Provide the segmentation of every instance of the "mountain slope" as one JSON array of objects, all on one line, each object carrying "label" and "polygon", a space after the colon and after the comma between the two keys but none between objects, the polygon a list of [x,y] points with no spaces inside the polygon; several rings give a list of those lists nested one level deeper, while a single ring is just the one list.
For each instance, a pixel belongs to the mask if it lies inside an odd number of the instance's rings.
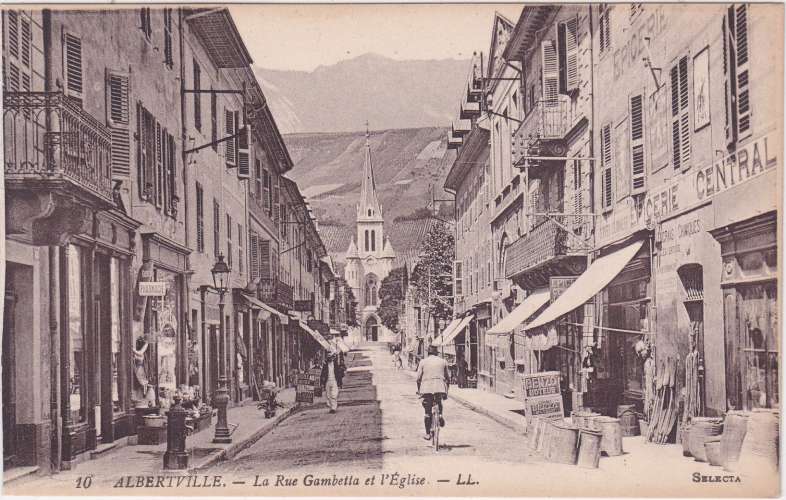
[{"label": "mountain slope", "polygon": [[374,54],[367,54],[328,66],[320,66],[311,72],[271,70],[257,67],[254,71],[264,91],[282,133],[362,131],[367,120],[374,129],[386,129],[434,126],[448,126],[457,115],[461,90],[466,81],[470,60],[453,60],[398,61]]}]

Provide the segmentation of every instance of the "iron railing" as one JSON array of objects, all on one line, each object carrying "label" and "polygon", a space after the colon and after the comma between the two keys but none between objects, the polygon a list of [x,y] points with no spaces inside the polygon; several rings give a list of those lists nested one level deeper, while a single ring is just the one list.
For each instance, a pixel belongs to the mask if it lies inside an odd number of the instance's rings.
[{"label": "iron railing", "polygon": [[272,305],[292,309],[294,308],[294,299],[293,288],[280,280],[273,278],[264,278],[260,280],[259,288],[263,301]]},{"label": "iron railing", "polygon": [[578,239],[574,236],[569,235],[565,228],[560,225],[567,223],[562,216],[553,218],[544,218],[540,224],[532,228],[527,234],[523,235],[506,247],[505,274],[507,278],[529,271],[557,257],[585,253]]},{"label": "iron railing", "polygon": [[74,101],[60,92],[5,92],[3,97],[4,153],[4,164],[6,180],[65,181],[76,185],[103,200],[111,203],[112,197],[111,175],[111,136],[108,128],[84,110]]},{"label": "iron railing", "polygon": [[570,129],[573,119],[570,98],[560,94],[556,100],[543,100],[536,102],[534,107],[527,115],[515,134],[516,137],[525,140],[562,140]]}]

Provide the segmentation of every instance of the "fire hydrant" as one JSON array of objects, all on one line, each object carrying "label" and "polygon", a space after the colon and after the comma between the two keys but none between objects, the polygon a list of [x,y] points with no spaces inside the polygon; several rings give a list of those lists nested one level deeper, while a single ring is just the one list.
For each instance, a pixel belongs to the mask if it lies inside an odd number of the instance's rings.
[{"label": "fire hydrant", "polygon": [[180,398],[177,394],[174,398],[175,405],[168,411],[167,438],[167,449],[164,455],[164,469],[187,469],[189,465],[189,460],[190,456],[186,449],[186,423],[187,411],[182,407]]}]

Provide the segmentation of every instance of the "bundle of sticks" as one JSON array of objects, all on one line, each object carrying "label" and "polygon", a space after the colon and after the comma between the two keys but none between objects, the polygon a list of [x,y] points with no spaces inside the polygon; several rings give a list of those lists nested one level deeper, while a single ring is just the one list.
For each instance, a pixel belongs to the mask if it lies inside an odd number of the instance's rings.
[{"label": "bundle of sticks", "polygon": [[646,441],[661,444],[666,443],[676,422],[678,410],[678,402],[676,390],[677,380],[677,359],[668,357],[659,361],[656,380],[656,393]]},{"label": "bundle of sticks", "polygon": [[687,423],[692,418],[701,414],[701,407],[700,388],[698,368],[698,351],[692,351],[686,356],[685,363],[685,386],[684,409],[682,419],[683,424]]}]

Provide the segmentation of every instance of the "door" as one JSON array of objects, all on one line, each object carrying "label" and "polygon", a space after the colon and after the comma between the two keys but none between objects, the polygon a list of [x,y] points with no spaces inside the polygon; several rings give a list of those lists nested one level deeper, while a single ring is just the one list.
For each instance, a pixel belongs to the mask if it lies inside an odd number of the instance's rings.
[{"label": "door", "polygon": [[742,356],[740,363],[744,409],[748,410],[756,408],[777,408],[779,403],[778,392],[778,378],[779,374],[778,359],[777,291],[776,282],[761,284],[738,286],[738,295],[740,302],[738,323],[741,338]]},{"label": "door", "polygon": [[2,415],[3,437],[3,463],[4,469],[11,467],[15,464],[17,446],[15,425],[16,421],[15,414],[16,410],[15,385],[14,347],[15,333],[15,323],[14,316],[15,296],[11,279],[12,273],[7,273],[8,287],[5,291],[2,342]]}]

